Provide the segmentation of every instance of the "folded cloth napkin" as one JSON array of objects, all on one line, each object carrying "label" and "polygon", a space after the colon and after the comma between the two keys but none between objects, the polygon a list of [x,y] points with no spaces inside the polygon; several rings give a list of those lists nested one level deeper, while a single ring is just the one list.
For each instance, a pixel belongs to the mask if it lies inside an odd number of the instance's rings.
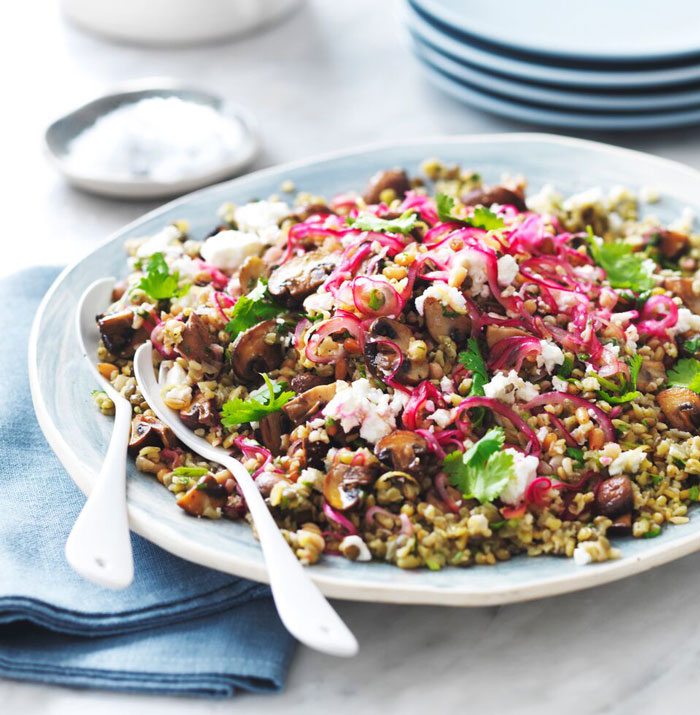
[{"label": "folded cloth napkin", "polygon": [[132,534],[136,579],[126,591],[112,591],[95,586],[73,573],[64,557],[64,543],[84,500],[47,445],[34,416],[27,379],[26,348],[29,329],[40,299],[57,274],[57,269],[37,268],[0,280],[0,336],[0,476],[3,497],[0,518],[0,677],[76,686],[156,693],[213,696],[233,695],[237,690],[274,691],[282,687],[295,645],[278,618],[267,587],[212,571],[182,560]]}]

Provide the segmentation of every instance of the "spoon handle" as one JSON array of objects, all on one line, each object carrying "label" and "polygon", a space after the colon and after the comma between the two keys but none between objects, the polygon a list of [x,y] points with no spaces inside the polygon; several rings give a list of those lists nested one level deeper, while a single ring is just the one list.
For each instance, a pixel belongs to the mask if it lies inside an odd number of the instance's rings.
[{"label": "spoon handle", "polygon": [[65,548],[66,557],[73,570],[90,581],[109,588],[118,589],[126,588],[133,581],[134,567],[127,513],[126,492],[126,446],[128,442],[132,410],[131,403],[114,393],[115,415],[114,425],[107,452],[95,485],[75,523],[67,540]]},{"label": "spoon handle", "polygon": [[241,463],[231,458],[219,459],[234,476],[242,491],[254,522],[266,563],[273,597],[280,618],[289,632],[307,646],[332,655],[350,657],[358,652],[357,640],[307,574],[281,533],[251,476]]}]

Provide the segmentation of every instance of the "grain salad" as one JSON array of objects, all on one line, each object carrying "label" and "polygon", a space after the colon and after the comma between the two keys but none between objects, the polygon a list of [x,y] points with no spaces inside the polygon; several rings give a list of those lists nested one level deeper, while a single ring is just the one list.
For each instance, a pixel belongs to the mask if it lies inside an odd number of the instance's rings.
[{"label": "grain salad", "polygon": [[[486,186],[477,173],[429,160],[416,178],[397,168],[376,173],[364,191],[327,198],[300,193],[286,181],[280,197],[221,207],[218,223],[203,241],[190,236],[187,222],[175,222],[154,235],[127,241],[129,275],[114,291],[112,304],[98,317],[100,371],[135,407],[129,448],[138,470],[158,478],[188,515],[213,519],[250,520],[233,475],[185,449],[145,404],[132,373],[134,349],[150,338],[164,400],[196,434],[230,451],[250,471],[292,549],[304,564],[335,555],[358,561],[381,560],[409,569],[494,564],[520,554],[566,556],[583,565],[619,557],[618,537],[655,538],[666,525],[687,523],[689,506],[700,499],[700,243],[688,211],[667,227],[640,206],[660,199],[653,190],[593,189],[567,198],[550,186],[528,195],[522,178]],[[103,415],[115,408],[104,392],[93,394]]]}]

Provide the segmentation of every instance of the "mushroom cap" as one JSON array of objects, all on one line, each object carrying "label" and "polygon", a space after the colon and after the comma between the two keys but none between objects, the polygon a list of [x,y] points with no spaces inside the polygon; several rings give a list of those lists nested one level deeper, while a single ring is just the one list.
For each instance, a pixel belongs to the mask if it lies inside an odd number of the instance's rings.
[{"label": "mushroom cap", "polygon": [[371,467],[364,465],[358,465],[354,466],[338,463],[329,470],[325,476],[323,486],[323,492],[326,502],[335,509],[342,511],[348,510],[358,505],[362,499],[363,495],[362,487],[371,485],[374,480],[374,475]]},{"label": "mushroom cap", "polygon": [[392,465],[395,470],[412,473],[418,472],[425,464],[426,458],[429,454],[428,443],[424,438],[414,432],[407,430],[395,430],[379,440],[375,446],[375,454],[382,462]]},{"label": "mushroom cap", "polygon": [[282,409],[289,419],[295,424],[300,424],[321,410],[334,396],[337,388],[335,383],[316,385],[310,389],[303,392],[285,404]]},{"label": "mushroom cap", "polygon": [[509,337],[522,336],[528,336],[531,334],[522,329],[515,327],[494,325],[492,324],[486,326],[485,334],[487,346],[490,348],[500,341]]},{"label": "mushroom cap", "polygon": [[396,374],[397,381],[407,384],[415,385],[426,379],[429,374],[429,363],[426,357],[422,359],[410,359],[407,355],[413,335],[412,328],[394,319],[381,317],[374,320],[368,329],[368,336],[376,338],[366,341],[364,351],[365,359],[369,370],[377,378],[384,379],[396,369],[398,357],[390,347],[382,345],[381,339],[385,338],[396,344],[402,353],[403,361],[399,370]]},{"label": "mushroom cap", "polygon": [[275,319],[262,322],[238,335],[231,347],[231,363],[234,374],[242,382],[249,384],[254,384],[261,381],[260,373],[267,373],[280,367],[283,359],[283,349],[278,341],[267,343],[266,336],[270,333],[274,333],[277,325]]},{"label": "mushroom cap", "polygon": [[288,305],[297,305],[320,287],[337,266],[342,255],[340,251],[329,252],[322,250],[314,250],[292,258],[274,270],[270,275],[267,286],[269,294]]},{"label": "mushroom cap", "polygon": [[403,198],[411,186],[409,178],[405,171],[397,168],[377,172],[370,180],[368,185],[363,195],[365,202],[369,204],[376,204],[380,202],[382,193],[387,190],[393,190],[396,198]]},{"label": "mushroom cap", "polygon": [[471,332],[471,318],[466,314],[451,314],[446,312],[442,303],[434,297],[427,297],[423,304],[425,327],[432,338],[436,341],[449,336],[457,345],[465,343]]},{"label": "mushroom cap", "polygon": [[685,387],[671,387],[657,394],[656,400],[669,423],[675,428],[692,433],[697,431],[700,427],[700,395]]},{"label": "mushroom cap", "polygon": [[137,454],[143,447],[152,446],[171,449],[177,446],[177,441],[173,432],[156,418],[145,415],[136,415],[132,420],[128,449],[131,454]]},{"label": "mushroom cap", "polygon": [[610,478],[602,482],[596,492],[595,500],[597,509],[599,513],[609,517],[616,517],[629,512],[632,510],[634,498],[632,486],[630,479],[624,475],[619,475]]},{"label": "mushroom cap", "polygon": [[490,187],[481,187],[473,190],[464,195],[461,200],[465,205],[470,206],[482,205],[488,207],[495,203],[502,205],[513,205],[518,211],[527,211],[527,206],[525,202],[523,191],[516,188],[511,188],[501,185],[497,185]]},{"label": "mushroom cap", "polygon": [[693,279],[689,277],[671,277],[665,279],[664,284],[665,288],[680,297],[685,305],[693,312],[700,314],[700,296],[695,293],[693,289]]}]

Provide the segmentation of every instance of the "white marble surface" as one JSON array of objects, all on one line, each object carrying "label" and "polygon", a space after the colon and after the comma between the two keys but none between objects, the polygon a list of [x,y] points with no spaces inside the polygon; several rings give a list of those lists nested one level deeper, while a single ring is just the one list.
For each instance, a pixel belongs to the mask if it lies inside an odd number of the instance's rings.
[{"label": "white marble surface", "polygon": [[[105,43],[64,25],[51,3],[15,3],[6,11],[2,46],[3,114],[0,152],[5,201],[3,205],[3,274],[31,264],[72,262],[114,230],[152,206],[94,198],[69,189],[46,163],[41,150],[41,131],[53,117],[121,80],[168,74],[214,88],[253,109],[260,118],[265,150],[257,165],[262,166],[362,143],[432,134],[532,130],[530,126],[498,119],[464,107],[430,87],[404,46],[393,3],[388,0],[310,0],[303,10],[277,27],[233,44],[173,51],[139,49]],[[694,704],[700,656],[700,626],[695,615],[700,585],[700,554],[613,585],[553,599],[499,608],[464,610],[340,603],[338,608],[361,640],[361,655],[351,662],[334,660],[300,649],[285,692],[279,696],[238,698],[234,703],[146,697],[65,689],[0,681],[0,712],[10,715],[61,715],[134,713],[236,713],[425,712],[437,708],[444,712],[593,713],[651,713],[689,710]],[[598,137],[700,166],[699,129]]]}]

